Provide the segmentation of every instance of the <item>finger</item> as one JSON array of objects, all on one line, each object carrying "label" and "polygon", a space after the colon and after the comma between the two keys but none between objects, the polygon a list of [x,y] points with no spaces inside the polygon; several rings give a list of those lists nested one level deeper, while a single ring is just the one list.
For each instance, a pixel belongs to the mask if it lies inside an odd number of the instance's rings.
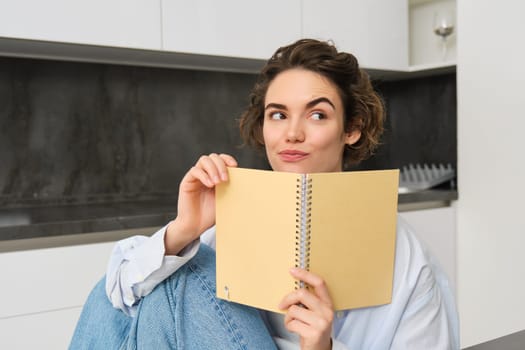
[{"label": "finger", "polygon": [[292,268],[290,271],[291,275],[295,278],[306,283],[308,285],[313,288],[314,293],[327,305],[332,309],[332,300],[329,293],[328,288],[324,280],[319,276],[313,273],[303,269],[299,268]]},{"label": "finger", "polygon": [[285,328],[289,331],[297,334],[301,337],[302,341],[305,340],[312,344],[316,344],[320,345],[321,343],[328,344],[330,341],[330,334],[331,334],[333,318],[331,314],[327,315],[323,315],[317,314],[309,310],[296,306],[292,306],[287,313],[284,320]]},{"label": "finger", "polygon": [[218,156],[215,154],[211,154],[209,155],[205,155],[200,157],[196,165],[199,168],[206,172],[208,176],[213,183],[213,184],[217,184],[221,182],[220,175],[220,170],[217,165],[213,158]]},{"label": "finger", "polygon": [[[238,165],[236,159],[230,155],[226,154],[220,154],[219,157],[223,160],[227,167],[237,167]],[[221,175],[221,179],[224,181],[228,181],[228,172],[226,169],[223,174],[222,172]]]},{"label": "finger", "polygon": [[299,320],[294,319],[287,322],[285,322],[285,327],[289,332],[297,334],[301,337],[305,337],[309,334],[310,330],[310,326],[304,323]]},{"label": "finger", "polygon": [[222,153],[222,154],[219,155],[224,161],[228,167],[237,167],[238,165],[238,164],[235,158],[232,156],[231,155]]},{"label": "finger", "polygon": [[314,312],[300,305],[294,304],[289,307],[285,315],[284,321],[285,325],[290,322],[294,320],[298,320],[306,324],[313,324],[315,316]]},{"label": "finger", "polygon": [[304,323],[312,326],[318,329],[324,330],[330,327],[333,320],[333,312],[325,307],[319,310],[315,311],[302,307],[298,305],[292,305],[288,310],[285,316],[285,324],[293,320],[299,320]]},{"label": "finger", "polygon": [[288,310],[294,306],[301,305],[310,310],[317,312],[326,312],[327,310],[331,310],[330,305],[326,304],[316,295],[311,292],[305,288],[301,288],[285,296],[279,305],[279,308],[283,310]]},{"label": "finger", "polygon": [[217,154],[213,153],[208,157],[215,163],[215,165],[217,168],[219,175],[221,181],[227,181],[228,177],[227,164],[224,158]]},{"label": "finger", "polygon": [[185,176],[181,183],[181,186],[184,186],[185,183],[193,183],[197,181],[201,183],[205,186],[209,188],[211,188],[215,186],[215,184],[209,176],[207,172],[205,172],[202,168],[195,166],[193,166],[188,172]]}]

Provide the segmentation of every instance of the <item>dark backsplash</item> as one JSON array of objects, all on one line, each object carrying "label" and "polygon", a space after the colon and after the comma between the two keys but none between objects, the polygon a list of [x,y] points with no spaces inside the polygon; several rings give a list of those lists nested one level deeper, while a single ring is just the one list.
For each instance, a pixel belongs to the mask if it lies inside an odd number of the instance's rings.
[{"label": "dark backsplash", "polygon": [[[241,148],[236,121],[248,101],[248,93],[255,80],[255,75],[230,73],[152,68],[11,58],[0,58],[0,207],[40,204],[81,203],[126,200],[136,200],[176,195],[180,179],[202,153],[223,152],[233,154],[244,167],[267,168],[267,164],[260,153],[246,148]],[[442,76],[391,82],[375,82],[388,107],[387,130],[382,145],[374,158],[363,163],[360,167],[371,169],[396,167],[412,162],[442,162],[456,164],[456,100],[455,73]]]},{"label": "dark backsplash", "polygon": [[357,168],[362,169],[397,168],[413,163],[438,163],[451,164],[455,169],[457,162],[457,113],[456,90],[456,73],[422,78],[383,82],[375,82],[375,86],[384,99],[387,111],[387,118],[382,143],[373,157],[360,164]]}]

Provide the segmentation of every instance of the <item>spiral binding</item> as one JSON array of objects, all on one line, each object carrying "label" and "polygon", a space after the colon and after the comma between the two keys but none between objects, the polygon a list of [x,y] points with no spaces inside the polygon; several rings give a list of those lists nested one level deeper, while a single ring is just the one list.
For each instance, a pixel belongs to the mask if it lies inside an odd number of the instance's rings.
[{"label": "spiral binding", "polygon": [[[296,240],[295,245],[295,267],[299,267],[308,270],[310,263],[310,244],[311,222],[311,211],[312,189],[312,179],[303,174],[300,178],[297,179],[296,188],[296,232],[295,236]],[[300,281],[295,281],[295,289],[303,288],[305,287],[304,282]]]}]

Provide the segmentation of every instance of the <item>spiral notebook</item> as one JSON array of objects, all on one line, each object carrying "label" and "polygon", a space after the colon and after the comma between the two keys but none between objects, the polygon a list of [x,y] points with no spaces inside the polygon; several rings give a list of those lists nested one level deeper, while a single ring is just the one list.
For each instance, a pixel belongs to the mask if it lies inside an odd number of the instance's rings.
[{"label": "spiral notebook", "polygon": [[230,181],[216,186],[216,205],[217,297],[262,309],[283,313],[276,307],[283,297],[295,289],[306,287],[291,277],[289,269],[295,266],[303,267],[321,276],[327,284],[336,311],[340,310],[385,304],[390,303],[392,290],[399,170],[360,171],[331,173],[299,174],[239,168],[228,168]]}]

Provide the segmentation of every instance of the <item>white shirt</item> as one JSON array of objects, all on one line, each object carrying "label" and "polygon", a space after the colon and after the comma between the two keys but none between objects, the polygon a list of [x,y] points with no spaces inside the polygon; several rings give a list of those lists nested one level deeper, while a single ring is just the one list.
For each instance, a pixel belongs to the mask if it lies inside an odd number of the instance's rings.
[{"label": "white shirt", "polygon": [[[386,305],[337,312],[333,324],[332,336],[334,349],[397,349],[402,350],[459,349],[459,323],[453,294],[446,276],[435,260],[415,237],[403,219],[398,216],[392,302]],[[215,229],[211,228],[202,235],[200,241],[194,241],[177,256],[165,256],[164,238],[166,226],[150,237],[136,236],[119,241],[114,248],[109,262],[106,280],[106,291],[114,307],[118,308],[131,315],[136,311],[136,301],[150,293],[156,286],[182,266],[195,255],[201,242],[215,249]],[[297,336],[287,331],[284,326],[282,315],[265,311],[261,312],[279,349],[284,350],[299,348]]]}]

